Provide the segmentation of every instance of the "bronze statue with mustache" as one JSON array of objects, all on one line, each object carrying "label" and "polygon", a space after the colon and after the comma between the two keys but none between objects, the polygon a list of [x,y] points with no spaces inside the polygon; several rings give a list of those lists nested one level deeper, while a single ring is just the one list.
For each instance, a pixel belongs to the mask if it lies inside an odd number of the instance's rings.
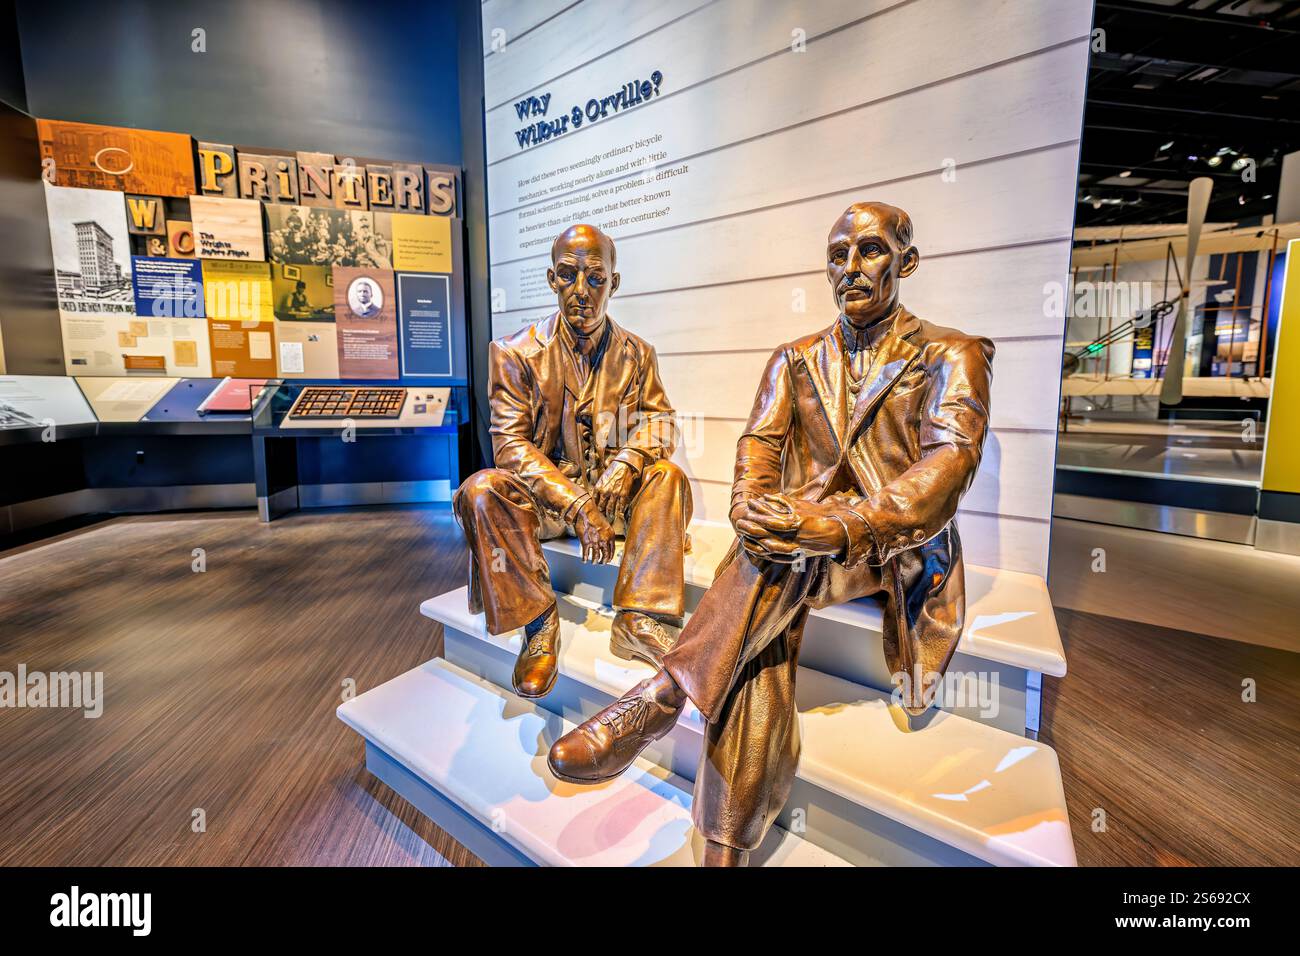
[{"label": "bronze statue with mustache", "polygon": [[558,612],[541,541],[569,534],[579,538],[584,561],[603,563],[613,559],[616,533],[624,534],[625,544],[615,588],[611,651],[625,659],[639,658],[656,666],[673,643],[684,612],[683,558],[693,504],[683,472],[669,460],[677,439],[675,415],[661,381],[654,349],[607,317],[608,301],[620,285],[613,240],[593,225],[574,225],[554,240],[548,281],[559,303],[555,313],[489,345],[490,428],[495,466],[466,478],[452,502],[470,549],[470,611],[483,612],[492,635],[524,627],[523,641],[513,672],[513,687],[520,696],[537,699],[550,691],[556,681],[561,637]]},{"label": "bronze statue with mustache", "polygon": [[705,839],[704,865],[742,865],[762,840],[790,794],[800,741],[794,691],[799,644],[808,611],[871,595],[883,601],[883,649],[909,715],[926,710],[961,635],[965,606],[962,552],[954,515],[979,466],[988,420],[993,343],[919,319],[899,302],[899,286],[920,264],[908,213],[885,203],[864,202],[849,207],[829,231],[826,270],[840,315],[829,328],[777,348],[766,366],[746,429],[738,442],[730,514],[738,538],[659,671],[553,744],[548,758],[553,773],[571,782],[596,783],[620,773],[653,741],[670,731],[689,698],[707,720],[705,747],[695,785],[693,820]]}]

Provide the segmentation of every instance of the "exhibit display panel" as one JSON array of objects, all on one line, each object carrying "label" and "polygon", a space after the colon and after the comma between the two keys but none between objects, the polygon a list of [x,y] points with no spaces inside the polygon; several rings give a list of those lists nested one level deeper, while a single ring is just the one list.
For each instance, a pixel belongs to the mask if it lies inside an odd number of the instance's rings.
[{"label": "exhibit display panel", "polygon": [[14,375],[0,377],[0,430],[7,431],[36,428],[94,424],[96,418],[85,397],[72,379],[62,377]]},{"label": "exhibit display panel", "polygon": [[185,135],[37,119],[66,372],[83,376],[252,376],[468,384],[459,170],[448,167],[199,142]]},{"label": "exhibit display panel", "polygon": [[[1042,674],[1064,675],[1066,664],[1045,583],[1063,320],[1044,308],[1044,291],[1067,276],[1091,4],[1074,0],[1025,6],[995,2],[669,2],[654,8],[610,3],[596,32],[574,7],[489,0],[482,8],[493,334],[501,338],[492,354],[495,437],[525,398],[501,394],[518,377],[548,388],[543,371],[517,371],[593,313],[565,307],[573,275],[617,271],[608,316],[648,345],[681,429],[670,470],[689,479],[692,509],[682,646],[702,632],[733,641],[716,593],[754,602],[740,558],[727,562],[743,469],[756,469],[758,432],[799,404],[797,429],[834,388],[780,364],[783,343],[799,340],[812,375],[819,332],[849,313],[828,252],[827,227],[854,235],[888,221],[899,262],[908,259],[894,331],[848,347],[871,361],[857,383],[894,411],[856,405],[798,446],[832,494],[817,443],[838,440],[859,486],[866,454],[855,433],[899,415],[898,434],[871,433],[902,453],[925,414],[904,409],[923,375],[969,384],[961,403],[971,418],[947,444],[973,443],[970,488],[962,463],[929,461],[902,509],[931,506],[925,487],[960,477],[959,546],[947,528],[911,529],[879,553],[895,576],[898,556],[919,545],[945,568],[948,543],[966,558],[950,606],[954,654],[935,659],[943,686],[930,713],[897,684],[898,643],[915,640],[915,609],[899,624],[900,595],[813,604],[799,654],[797,703],[773,696],[771,714],[797,709],[797,733],[773,724],[751,727],[761,739],[803,738],[802,758],[779,769],[749,751],[702,761],[748,704],[722,714],[672,651],[659,671],[616,646],[629,603],[624,562],[642,568],[634,537],[594,565],[580,559],[592,543],[539,531],[550,579],[509,600],[482,567],[491,536],[493,488],[505,489],[520,469],[508,460],[466,482],[457,511],[478,564],[469,586],[428,600],[421,610],[444,627],[446,655],[342,705],[338,715],[366,739],[369,769],[491,863],[696,862],[754,846],[754,862],[780,866],[796,850],[816,865],[891,863],[1074,864],[1074,852],[1055,752],[1035,742]],[[629,832],[626,844],[600,823],[621,812],[629,778],[672,801],[694,801],[694,825],[648,845]],[[767,838],[712,833],[700,822],[746,787],[781,809]],[[464,761],[475,728],[434,696],[507,722],[540,719],[548,729],[536,748],[526,726],[491,745],[491,761]],[[676,696],[652,698],[678,722],[647,731],[636,708],[674,680]],[[725,693],[782,694],[753,673]],[[772,583],[773,602],[804,572],[800,566]],[[539,762],[549,745],[549,774],[592,790],[554,787]],[[531,615],[553,591],[559,622]],[[717,767],[734,757],[742,768],[720,785]],[[437,723],[451,748],[429,744],[426,727]],[[547,685],[533,686],[531,669],[546,663]],[[746,623],[739,641],[767,642]],[[693,796],[667,783],[694,779]],[[916,603],[947,600],[918,589]],[[560,468],[588,467],[563,453]]]},{"label": "exhibit display panel", "polygon": [[[448,407],[464,407],[469,377],[460,170],[456,167],[305,151],[200,142],[186,134],[29,117],[15,112],[7,121],[32,140],[24,169],[34,193],[43,193],[51,280],[40,284],[49,308],[22,330],[22,345],[68,375],[62,390],[86,403],[89,418],[74,431],[54,414],[56,438],[78,438],[58,462],[69,470],[53,497],[35,481],[5,496],[10,530],[87,513],[253,505],[258,501],[257,452],[267,439],[254,434],[259,407],[279,408],[281,382],[342,386],[357,395],[386,394],[395,405],[386,437],[395,443],[376,458],[336,456],[322,472],[339,489],[365,485],[365,502],[447,501],[456,482],[467,415],[443,416]],[[10,383],[18,402],[5,403],[6,445],[33,445],[42,432],[17,427],[32,396]],[[54,462],[54,453],[29,447],[9,454],[16,468],[38,460]],[[396,448],[398,438],[423,434],[405,457]],[[358,400],[356,417],[366,429],[371,405]],[[316,431],[316,440],[339,437],[337,424]],[[322,496],[322,504],[348,503],[350,493]],[[129,436],[140,436],[140,448],[120,445]],[[129,488],[135,474],[145,487]]]}]

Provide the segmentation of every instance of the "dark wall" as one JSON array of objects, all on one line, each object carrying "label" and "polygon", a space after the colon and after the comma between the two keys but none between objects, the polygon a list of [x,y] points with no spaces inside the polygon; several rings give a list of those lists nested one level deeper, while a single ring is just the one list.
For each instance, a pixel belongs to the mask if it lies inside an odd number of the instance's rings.
[{"label": "dark wall", "polygon": [[13,0],[0,0],[0,101],[20,110],[26,110],[26,98],[20,46],[18,37],[15,5]]},{"label": "dark wall", "polygon": [[57,309],[53,264],[35,125],[29,116],[0,101],[0,337],[3,341],[6,374],[61,375],[64,371],[61,333]]},{"label": "dark wall", "polygon": [[[16,0],[28,110],[33,116],[190,133],[200,140],[274,148],[318,150],[341,155],[461,165],[456,0],[218,0]],[[206,30],[206,52],[193,52],[193,30]]]}]

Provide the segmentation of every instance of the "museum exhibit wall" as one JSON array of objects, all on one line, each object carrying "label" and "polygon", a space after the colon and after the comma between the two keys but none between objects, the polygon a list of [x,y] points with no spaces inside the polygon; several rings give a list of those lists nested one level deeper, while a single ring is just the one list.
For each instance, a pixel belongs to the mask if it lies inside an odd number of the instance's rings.
[{"label": "museum exhibit wall", "polygon": [[[44,3],[19,2],[11,6],[21,53],[21,97],[30,116],[188,134],[199,141],[330,152],[338,156],[391,157],[429,164],[462,166],[455,3],[433,3],[410,8],[400,24],[342,0],[267,4],[244,0],[216,5],[191,2],[118,4],[107,17],[101,5],[73,0]],[[24,320],[23,332],[42,367],[14,362],[16,322],[8,321],[5,336],[9,372],[56,374],[64,370],[58,314],[46,309],[38,321]],[[43,215],[36,205],[23,217],[35,224]],[[29,169],[39,194],[39,161]],[[94,29],[68,29],[68,24],[94,24]],[[53,300],[52,276],[45,299]]]},{"label": "museum exhibit wall", "polygon": [[958,515],[968,562],[1045,575],[1064,318],[1044,306],[1046,288],[1067,278],[1091,11],[1088,0],[848,0],[604,2],[594,18],[591,2],[486,0],[482,13],[490,259],[494,335],[507,334],[555,308],[545,277],[551,240],[567,222],[590,220],[617,238],[622,282],[610,315],[655,345],[669,395],[683,417],[684,443],[676,458],[691,476],[697,518],[725,521],[735,449],[766,361],[776,346],[829,325],[837,315],[824,273],[825,236],[834,219],[851,202],[867,198],[895,203],[911,212],[923,263],[903,285],[903,302],[925,319],[991,337],[997,345],[989,438],[982,468]]},{"label": "museum exhibit wall", "polygon": [[[68,386],[96,408],[85,428],[56,417],[58,441],[33,438],[16,427],[1,435],[6,466],[31,477],[0,495],[0,534],[7,530],[3,507],[12,504],[14,529],[86,511],[246,505],[253,502],[255,465],[248,413],[181,420],[179,399],[208,395],[231,370],[218,363],[206,334],[185,336],[198,350],[161,368],[85,366],[69,360],[59,312],[71,274],[66,267],[58,281],[50,244],[60,247],[54,226],[112,219],[115,254],[134,253],[122,276],[139,278],[137,266],[183,264],[168,236],[166,253],[144,248],[126,191],[162,197],[164,219],[197,220],[191,195],[204,192],[192,151],[201,144],[231,144],[246,152],[323,151],[368,172],[392,160],[423,165],[431,183],[434,170],[482,168],[481,158],[462,158],[459,19],[465,4],[451,0],[413,6],[399,19],[343,2],[121,3],[107,17],[101,5],[73,2],[6,4],[0,16],[17,28],[6,33],[6,69],[0,72],[0,110],[6,127],[0,161],[5,256],[0,257],[0,328],[6,396],[37,403],[46,387]],[[402,434],[370,434],[360,446],[296,436],[297,480],[303,487],[435,496],[442,501],[459,481],[456,429],[465,421],[463,389],[447,401],[420,386],[463,385],[466,377],[460,200],[451,211],[429,205],[423,216],[389,214],[393,223],[450,225],[453,267],[399,261],[401,242],[391,241],[393,286],[384,299],[401,304],[400,277],[445,271],[455,328],[444,351],[455,354],[453,374],[409,367],[410,342],[401,339],[401,377],[381,369],[340,369],[319,379],[375,380],[406,385],[413,412],[433,416],[435,407],[458,410],[448,426],[404,419]],[[177,139],[194,180],[175,189],[77,181],[79,164],[67,157],[101,135],[146,147]],[[269,239],[273,215],[286,207],[249,201],[249,248]],[[231,264],[204,255],[195,239],[205,284],[209,266],[262,264],[256,251]],[[278,349],[266,375],[301,380]],[[473,73],[482,76],[477,52],[478,4],[472,3]],[[135,302],[115,303],[116,311],[143,320],[137,286]],[[100,217],[66,208],[74,192],[82,206],[102,208]],[[302,265],[270,253],[272,269]],[[172,355],[146,336],[148,354]],[[160,493],[198,488],[208,497]],[[408,314],[399,311],[399,329],[415,327]],[[474,121],[481,126],[481,106],[475,101]]]}]

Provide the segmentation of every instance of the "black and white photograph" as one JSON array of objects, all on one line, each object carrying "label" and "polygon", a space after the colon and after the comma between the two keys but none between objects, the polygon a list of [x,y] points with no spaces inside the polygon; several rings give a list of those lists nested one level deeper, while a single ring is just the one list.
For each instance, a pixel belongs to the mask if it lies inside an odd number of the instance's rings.
[{"label": "black and white photograph", "polygon": [[268,204],[266,208],[268,250],[271,261],[292,264],[392,268],[392,213],[301,206]]},{"label": "black and white photograph", "polygon": [[122,193],[99,189],[54,186],[46,183],[45,193],[49,222],[49,239],[53,254],[58,307],[65,312],[83,312],[103,314],[133,312],[131,257],[132,251]]}]

